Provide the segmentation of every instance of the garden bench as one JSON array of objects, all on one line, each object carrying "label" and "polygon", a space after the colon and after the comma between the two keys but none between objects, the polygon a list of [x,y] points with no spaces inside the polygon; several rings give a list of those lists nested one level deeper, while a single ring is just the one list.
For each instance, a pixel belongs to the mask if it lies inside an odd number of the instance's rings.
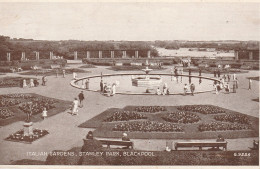
[{"label": "garden bench", "polygon": [[224,151],[225,150],[227,149],[227,142],[176,142],[175,145],[175,150],[178,150],[179,147],[199,147],[199,150],[202,150],[203,147],[209,147],[213,148],[218,147],[216,148],[222,147]]},{"label": "garden bench", "polygon": [[131,147],[133,150],[133,142],[131,141],[127,141],[113,140],[99,140],[103,145],[107,145],[107,148],[110,148],[110,145],[122,146]]}]

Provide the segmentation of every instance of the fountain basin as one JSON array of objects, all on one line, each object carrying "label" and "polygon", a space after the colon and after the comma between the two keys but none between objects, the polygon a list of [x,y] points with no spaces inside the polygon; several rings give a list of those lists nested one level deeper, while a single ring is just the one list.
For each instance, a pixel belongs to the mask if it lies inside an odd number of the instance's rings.
[{"label": "fountain basin", "polygon": [[155,86],[160,86],[161,82],[162,84],[162,79],[159,77],[139,77],[141,76],[134,78],[132,76],[132,82],[134,86],[142,87]]}]

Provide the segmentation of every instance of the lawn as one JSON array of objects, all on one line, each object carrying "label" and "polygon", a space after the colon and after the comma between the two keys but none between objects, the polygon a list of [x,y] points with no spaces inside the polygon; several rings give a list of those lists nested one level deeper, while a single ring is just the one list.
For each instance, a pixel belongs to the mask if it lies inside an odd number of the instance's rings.
[{"label": "lawn", "polygon": [[[57,69],[41,69],[39,70],[30,70],[26,72],[19,73],[19,74],[24,75],[36,75],[40,76],[44,75],[49,76],[56,76],[56,71]],[[65,73],[68,74],[72,74],[73,72],[78,73],[91,73],[91,71],[88,71],[76,68],[67,68],[66,70],[65,68]],[[58,69],[58,71],[59,76],[62,76],[62,70],[60,69]]]},{"label": "lawn", "polygon": [[22,87],[22,82],[24,79],[28,82],[27,83],[31,80],[29,79],[34,79],[36,78],[22,77],[7,77],[9,76],[1,78],[0,79],[0,88],[15,87]]},{"label": "lawn", "polygon": [[[217,114],[208,114],[204,112],[194,111],[184,111],[189,113],[185,115],[185,118],[179,115],[173,117],[181,118],[179,119],[178,123],[171,119],[166,121],[165,117],[171,118],[170,112],[171,113],[181,112],[177,108],[179,106],[166,106],[166,111],[152,112],[136,112],[147,118],[131,119],[132,117],[127,121],[117,121],[107,122],[106,119],[111,118],[115,112],[120,112],[129,111],[127,112],[136,111],[136,106],[128,106],[122,109],[112,108],[107,110],[87,121],[79,125],[79,127],[86,128],[95,128],[94,135],[95,137],[114,138],[119,138],[122,136],[122,132],[127,132],[130,138],[137,139],[206,139],[212,139],[216,138],[220,134],[225,138],[237,138],[258,137],[259,125],[258,118],[241,114],[243,113],[236,112],[218,107],[210,105],[209,106],[223,111],[215,112]],[[240,123],[236,121],[231,122],[230,119],[224,119],[227,121],[217,121],[214,117],[216,116],[225,117],[230,115],[234,116],[238,118],[244,118],[248,120],[251,124],[243,124],[244,120]],[[214,131],[210,130],[211,125],[217,125],[224,127],[229,126],[229,128],[224,130],[218,129],[220,130]],[[174,125],[181,128],[181,130],[170,130],[171,126],[168,125]],[[141,126],[141,130],[136,130],[137,126]],[[152,128],[157,125],[162,126],[154,129]],[[199,131],[206,128],[209,131]],[[243,126],[237,130],[237,126]],[[195,122],[189,122],[190,120],[193,121],[193,117]],[[155,124],[150,125],[148,124],[152,122]],[[167,131],[168,127],[171,132]],[[246,126],[246,128],[242,127]]]}]

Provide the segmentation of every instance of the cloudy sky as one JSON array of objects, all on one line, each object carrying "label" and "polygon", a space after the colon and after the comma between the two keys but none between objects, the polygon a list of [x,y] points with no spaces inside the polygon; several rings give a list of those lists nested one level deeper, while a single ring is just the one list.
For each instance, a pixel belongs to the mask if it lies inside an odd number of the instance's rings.
[{"label": "cloudy sky", "polygon": [[81,40],[260,40],[260,8],[259,4],[253,3],[0,3],[0,35],[21,38],[30,38],[42,40],[66,40],[70,39]]}]

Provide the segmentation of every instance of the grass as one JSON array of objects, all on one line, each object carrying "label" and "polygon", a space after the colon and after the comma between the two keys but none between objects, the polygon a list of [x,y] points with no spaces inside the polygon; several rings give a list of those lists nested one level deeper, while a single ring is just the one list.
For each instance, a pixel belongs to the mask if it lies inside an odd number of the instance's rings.
[{"label": "grass", "polygon": [[80,68],[95,68],[97,67],[91,64],[87,64],[79,67]]},{"label": "grass", "polygon": [[[220,69],[221,75],[229,73],[245,73],[249,72],[247,70],[235,69],[232,68],[228,70],[221,69],[221,71]],[[214,72],[214,70],[218,69],[214,67],[213,68],[207,67],[209,68],[201,68],[201,72],[204,73],[209,73],[213,74]],[[199,68],[191,68],[191,74],[196,73],[200,72],[199,71]],[[183,71],[185,72],[189,72],[189,68],[184,68]]]},{"label": "grass", "polygon": [[6,76],[8,77],[4,77],[0,78],[0,88],[15,87],[21,87],[21,81],[25,79],[26,79],[27,83],[31,80],[29,79],[34,79],[36,78],[24,77],[12,77]]},{"label": "grass", "polygon": [[[201,120],[199,122],[191,124],[179,124],[184,128],[184,132],[128,132],[129,137],[135,139],[215,139],[220,134],[225,138],[230,138],[228,139],[237,138],[258,137],[259,125],[258,118],[250,116],[246,116],[252,121],[252,130],[228,131],[210,131],[202,132],[198,131],[198,126],[202,123],[215,121],[214,115],[210,114],[207,115],[195,112],[192,112],[199,116]],[[119,121],[115,122],[104,122],[105,119],[110,116],[116,111],[119,111],[120,109],[112,108],[107,110],[87,121],[79,125],[79,127],[86,128],[95,128],[94,135],[95,137],[114,138],[121,138],[123,131],[113,131],[114,124],[123,123]],[[140,112],[140,114],[144,114],[147,118],[147,120],[154,121],[162,122],[166,123],[161,117],[171,112],[178,111],[176,106],[166,106],[167,111],[156,113],[144,113]],[[128,106],[120,111],[133,111],[136,106]],[[227,112],[225,113],[238,114],[242,113],[232,111],[227,109],[223,109]]]},{"label": "grass", "polygon": [[[8,107],[14,114],[15,115],[7,119],[0,119],[0,126],[4,126],[18,121],[23,121],[26,119],[26,115],[23,111],[18,108],[20,106],[18,105],[14,105],[16,106]],[[55,107],[49,110],[48,111],[48,116],[52,116],[65,111],[66,110],[70,107],[71,103],[70,101],[66,101],[57,99],[49,98],[56,101],[54,104]],[[33,121],[31,122],[37,122],[43,120],[42,117],[41,113],[40,113],[32,116],[31,120]],[[31,93],[30,94],[37,97],[48,98],[43,96]],[[31,99],[27,99],[23,101],[28,101]]]}]

